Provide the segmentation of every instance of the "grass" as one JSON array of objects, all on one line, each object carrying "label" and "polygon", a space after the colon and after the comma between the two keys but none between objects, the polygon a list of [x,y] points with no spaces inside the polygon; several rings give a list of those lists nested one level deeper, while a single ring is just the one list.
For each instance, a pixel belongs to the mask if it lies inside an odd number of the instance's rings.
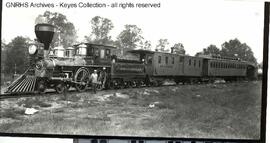
[{"label": "grass", "polygon": [[0,112],[1,117],[0,115],[0,117],[3,118],[19,119],[21,119],[20,116],[24,114],[24,110],[19,108],[8,108],[10,109],[2,110]]},{"label": "grass", "polygon": [[[60,134],[106,135],[137,136],[154,136],[177,137],[233,138],[250,139],[258,139],[260,128],[261,82],[249,82],[247,83],[213,84],[205,85],[187,85],[173,86],[154,88],[128,89],[117,91],[101,91],[94,95],[88,92],[79,94],[69,93],[65,99],[61,96],[55,97],[43,97],[29,98],[19,101],[10,101],[12,107],[12,103],[19,105],[32,106],[40,106],[39,112],[33,116],[28,116],[16,121],[12,123],[0,124],[0,132]],[[22,113],[13,112],[11,107],[1,112],[6,118],[15,118],[14,113],[18,116]],[[112,92],[116,92],[125,96],[118,96]],[[52,105],[45,108],[46,103]]]},{"label": "grass", "polygon": [[38,107],[46,107],[44,108],[49,107],[51,107],[51,104],[45,102],[41,100],[42,99],[38,97],[35,97],[31,98],[23,98],[23,99],[18,101],[17,104],[18,106],[22,106],[27,108]]}]

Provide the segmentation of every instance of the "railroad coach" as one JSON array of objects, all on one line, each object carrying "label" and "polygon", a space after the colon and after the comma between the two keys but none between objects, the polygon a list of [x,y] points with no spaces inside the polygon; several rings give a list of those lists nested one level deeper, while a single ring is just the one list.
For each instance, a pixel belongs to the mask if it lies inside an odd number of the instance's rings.
[{"label": "railroad coach", "polygon": [[150,81],[156,80],[161,82],[162,80],[166,79],[170,79],[176,81],[177,83],[181,81],[186,81],[192,79],[197,79],[202,77],[203,68],[203,58],[199,57],[195,57],[184,55],[175,54],[171,53],[157,52],[145,50],[131,50],[130,52],[134,54],[137,54],[144,63],[145,65],[146,76],[148,77]]},{"label": "railroad coach", "polygon": [[244,61],[241,60],[237,58],[233,58],[217,56],[205,56],[204,54],[203,59],[203,77],[214,78],[221,78],[227,81],[232,80],[238,80],[242,79],[251,78],[255,76],[255,72],[256,66],[248,62]]}]

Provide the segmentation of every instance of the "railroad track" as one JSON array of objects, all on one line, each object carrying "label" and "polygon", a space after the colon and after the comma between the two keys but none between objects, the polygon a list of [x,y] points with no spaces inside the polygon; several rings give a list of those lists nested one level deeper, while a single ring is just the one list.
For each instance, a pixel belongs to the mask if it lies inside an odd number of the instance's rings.
[{"label": "railroad track", "polygon": [[[75,89],[69,89],[69,90],[65,92],[60,94],[53,90],[48,91],[43,93],[34,92],[24,93],[9,93],[1,94],[0,96],[0,100],[11,98],[16,98],[29,97],[46,96],[53,96],[53,95],[57,96],[67,94],[67,95],[71,93],[80,93],[91,92],[92,90],[91,88],[87,88],[85,91],[81,92],[80,92]],[[148,87],[154,88],[158,88],[166,86],[179,86],[179,85],[183,86],[187,85],[202,84],[206,84],[204,83],[195,83],[191,84],[184,84],[186,85],[178,84],[172,84],[157,86],[150,86]],[[142,86],[138,87],[134,87],[124,88],[111,89],[99,90],[102,91],[109,91],[122,90],[132,88],[132,89],[147,88],[147,86]],[[216,84],[214,83],[209,83],[212,84]],[[229,84],[231,83],[227,83],[225,84]]]},{"label": "railroad track", "polygon": [[[90,88],[86,89],[85,91],[81,92],[78,91],[74,89],[69,89],[66,93],[62,93],[60,94],[53,90],[42,93],[35,92],[21,93],[5,93],[0,95],[0,100],[11,98],[15,98],[30,97],[44,96],[48,96],[57,95],[57,96],[66,94],[68,95],[70,93],[79,93],[90,92],[93,90]],[[111,91],[120,90],[129,89],[127,88],[121,88],[117,89],[110,89],[100,90],[103,91]],[[131,87],[132,89],[141,88],[148,87],[146,86],[143,86],[139,87]],[[173,85],[171,84],[169,85],[161,85],[164,86],[178,86],[174,84]],[[155,86],[151,86],[151,88],[158,88],[161,86],[153,87]]]}]

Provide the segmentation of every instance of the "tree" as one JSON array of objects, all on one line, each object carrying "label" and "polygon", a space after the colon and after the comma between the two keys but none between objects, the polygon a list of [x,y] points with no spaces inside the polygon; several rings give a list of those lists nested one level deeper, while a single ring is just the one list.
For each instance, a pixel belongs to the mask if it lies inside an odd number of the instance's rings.
[{"label": "tree", "polygon": [[2,73],[5,72],[5,65],[7,58],[7,45],[4,41],[3,39],[1,42],[1,71]]},{"label": "tree", "polygon": [[175,43],[173,47],[172,47],[174,50],[173,49],[174,53],[179,54],[185,55],[183,54],[185,54],[185,50],[183,44],[181,43],[176,43],[176,45]]},{"label": "tree", "polygon": [[142,30],[138,27],[135,25],[125,25],[125,29],[118,35],[117,40],[115,43],[117,47],[118,45],[121,48],[128,48],[133,49],[139,46],[141,42],[142,42],[144,38],[142,36]]},{"label": "tree", "polygon": [[26,66],[28,63],[28,50],[29,44],[31,40],[28,38],[27,38],[20,36],[16,36],[7,46],[6,57],[7,57],[5,61],[4,60],[5,71],[8,73],[14,73],[15,71],[15,66],[16,68],[16,72],[19,73],[23,73],[26,69],[27,68]]},{"label": "tree", "polygon": [[89,42],[95,43],[98,44],[111,44],[114,42],[111,40],[111,36],[108,35],[109,33],[113,28],[114,27],[112,21],[106,18],[105,18],[98,16],[94,16],[96,17],[92,18],[91,23],[92,30],[90,36],[85,36],[86,40]]},{"label": "tree", "polygon": [[156,46],[156,51],[167,52],[169,52],[169,49],[165,49],[167,45],[168,47],[169,44],[168,39],[160,39],[159,38],[158,43]]},{"label": "tree", "polygon": [[147,50],[151,50],[151,45],[152,47],[151,42],[152,41],[146,40],[141,40],[138,45],[139,48],[140,46],[140,49]]},{"label": "tree", "polygon": [[197,57],[204,54],[202,53],[204,52],[198,52],[193,56]]},{"label": "tree", "polygon": [[221,56],[232,57],[239,58],[243,60],[251,62],[257,64],[257,61],[251,49],[246,43],[242,43],[237,39],[233,39],[228,42],[224,42],[222,45],[221,54]]},{"label": "tree", "polygon": [[206,48],[204,48],[202,54],[207,55],[220,55],[220,49],[216,47],[218,46],[214,45],[210,44],[212,45],[210,45]]},{"label": "tree", "polygon": [[49,11],[45,11],[43,15],[38,15],[38,17],[36,19],[36,24],[40,22],[41,20],[42,19],[46,21],[46,22],[55,26],[57,30],[55,33],[54,37],[51,44],[52,44],[53,47],[62,45],[64,47],[68,47],[75,43],[77,37],[76,34],[75,25],[74,27],[73,23],[69,22],[65,15],[58,13],[57,12],[53,13]]},{"label": "tree", "polygon": [[261,63],[258,63],[258,68],[264,69],[263,68],[263,62],[259,62]]},{"label": "tree", "polygon": [[142,49],[147,50],[151,50],[151,45],[152,47],[151,42],[152,41],[146,40],[143,44],[143,45]]}]

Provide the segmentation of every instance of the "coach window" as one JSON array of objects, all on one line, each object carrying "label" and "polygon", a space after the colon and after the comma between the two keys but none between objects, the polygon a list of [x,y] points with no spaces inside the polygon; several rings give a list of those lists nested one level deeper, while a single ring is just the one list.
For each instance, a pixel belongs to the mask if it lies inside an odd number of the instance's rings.
[{"label": "coach window", "polygon": [[168,63],[168,57],[165,57],[165,61],[167,65]]},{"label": "coach window", "polygon": [[194,60],[194,68],[196,65],[196,60]]},{"label": "coach window", "polygon": [[174,64],[174,57],[172,57],[172,64]]},{"label": "coach window", "polygon": [[184,57],[181,56],[179,59],[179,61],[180,63],[184,61]]},{"label": "coach window", "polygon": [[191,59],[189,59],[189,67],[191,64]]},{"label": "coach window", "polygon": [[161,63],[161,56],[158,56],[158,63]]}]

